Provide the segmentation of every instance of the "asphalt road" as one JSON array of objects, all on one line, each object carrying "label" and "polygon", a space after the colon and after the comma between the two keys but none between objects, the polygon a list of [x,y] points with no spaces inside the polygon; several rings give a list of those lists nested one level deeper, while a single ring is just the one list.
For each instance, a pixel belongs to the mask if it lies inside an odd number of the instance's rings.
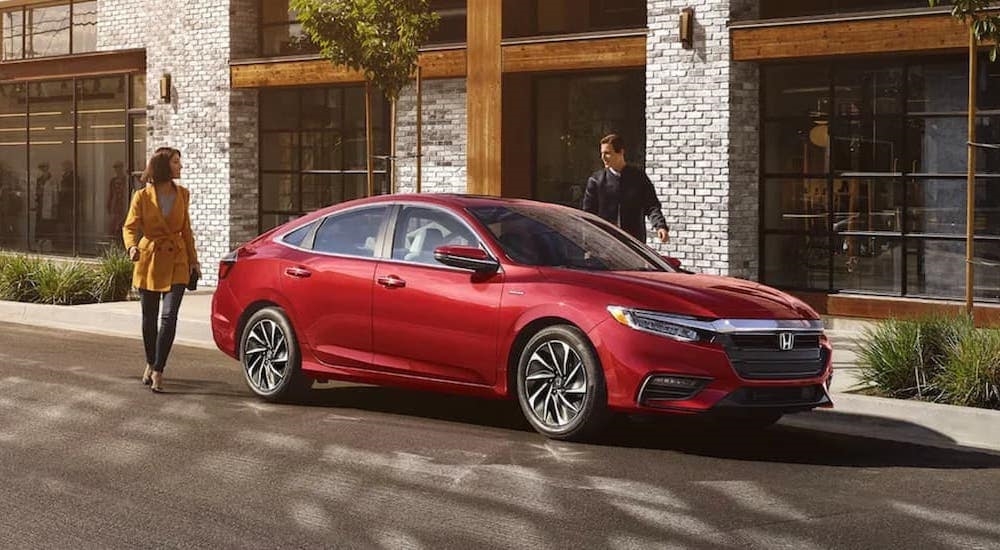
[{"label": "asphalt road", "polygon": [[724,434],[691,423],[619,421],[605,442],[583,445],[548,441],[530,430],[513,404],[358,386],[321,385],[307,405],[270,405],[253,398],[243,385],[237,363],[212,350],[177,347],[166,374],[166,395],[153,394],[138,382],[142,361],[140,341],[0,324],[0,546],[7,548],[269,548],[280,547],[397,548],[1000,548],[1000,456],[943,450],[778,427],[759,434]]}]

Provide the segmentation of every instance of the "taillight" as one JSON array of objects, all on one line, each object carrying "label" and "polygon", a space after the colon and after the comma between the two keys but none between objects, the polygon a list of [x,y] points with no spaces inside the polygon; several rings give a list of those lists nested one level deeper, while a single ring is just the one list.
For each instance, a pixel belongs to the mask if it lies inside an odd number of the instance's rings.
[{"label": "taillight", "polygon": [[218,280],[224,280],[235,266],[238,255],[238,249],[228,253],[220,259],[218,270]]}]

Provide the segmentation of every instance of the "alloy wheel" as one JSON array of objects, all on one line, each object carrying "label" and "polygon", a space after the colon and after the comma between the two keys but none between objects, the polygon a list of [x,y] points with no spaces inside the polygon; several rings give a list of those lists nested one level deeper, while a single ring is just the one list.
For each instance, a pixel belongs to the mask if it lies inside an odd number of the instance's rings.
[{"label": "alloy wheel", "polygon": [[258,392],[269,393],[277,389],[288,372],[289,356],[288,341],[281,327],[271,319],[264,318],[255,323],[251,328],[247,337],[243,363],[247,379]]},{"label": "alloy wheel", "polygon": [[523,389],[525,398],[532,414],[538,422],[550,429],[560,429],[574,421],[583,409],[587,398],[588,385],[586,369],[580,356],[570,343],[557,339],[551,339],[543,342],[535,348],[524,371]]}]

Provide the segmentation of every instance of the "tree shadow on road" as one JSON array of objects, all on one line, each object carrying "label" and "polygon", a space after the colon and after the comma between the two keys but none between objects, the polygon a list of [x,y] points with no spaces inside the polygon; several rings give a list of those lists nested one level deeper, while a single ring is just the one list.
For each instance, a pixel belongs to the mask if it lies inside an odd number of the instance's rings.
[{"label": "tree shadow on road", "polygon": [[[630,417],[621,415],[614,418],[603,436],[590,444],[669,451],[693,455],[736,460],[849,467],[906,467],[952,469],[1000,468],[1000,456],[970,449],[960,450],[891,441],[855,435],[846,435],[779,424],[768,429],[736,431],[721,424],[688,417]],[[332,407],[446,421],[487,428],[515,431],[530,437],[533,432],[514,400],[492,400],[415,391],[394,388],[352,385],[314,390],[300,403],[320,407]],[[860,422],[897,422],[883,419],[845,419]],[[938,433],[941,445],[951,441]],[[909,425],[910,430],[926,430],[919,426]]]}]

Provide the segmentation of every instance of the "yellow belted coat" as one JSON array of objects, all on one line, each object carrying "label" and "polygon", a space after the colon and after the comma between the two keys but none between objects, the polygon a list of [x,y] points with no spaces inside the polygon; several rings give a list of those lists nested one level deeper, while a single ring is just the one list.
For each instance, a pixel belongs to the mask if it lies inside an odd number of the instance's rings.
[{"label": "yellow belted coat", "polygon": [[188,284],[192,266],[198,262],[189,214],[189,191],[184,187],[175,184],[177,193],[172,209],[167,217],[163,217],[154,186],[148,185],[133,195],[128,213],[122,229],[125,249],[135,246],[139,249],[139,259],[134,263],[133,286],[140,289],[162,292],[169,291],[172,284]]}]

